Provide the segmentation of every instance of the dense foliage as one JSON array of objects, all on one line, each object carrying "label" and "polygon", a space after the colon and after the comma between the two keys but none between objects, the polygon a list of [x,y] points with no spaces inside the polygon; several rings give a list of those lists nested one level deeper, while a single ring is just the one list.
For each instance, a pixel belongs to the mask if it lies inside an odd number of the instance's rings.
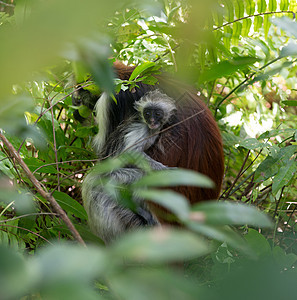
[{"label": "dense foliage", "polygon": [[[164,1],[109,1],[109,7],[102,1],[45,1],[7,0],[0,2],[0,83],[0,146],[0,299],[101,299],[266,299],[296,299],[296,275],[295,267],[297,262],[296,221],[296,204],[297,137],[296,118],[297,26],[295,20],[297,1],[256,0]],[[176,75],[180,81],[192,84],[205,99],[220,127],[223,136],[226,168],[223,190],[219,202],[200,203],[191,208],[182,196],[157,188],[184,183],[200,186],[210,183],[198,174],[181,170],[173,170],[164,176],[163,171],[151,172],[141,181],[129,187],[128,191],[136,190],[152,200],[167,207],[184,225],[183,230],[170,228],[146,230],[130,234],[109,247],[105,247],[100,239],[90,233],[87,224],[87,216],[82,204],[80,188],[83,177],[96,161],[91,145],[92,138],[98,129],[88,106],[75,107],[71,101],[78,88],[77,83],[92,93],[117,91],[135,86],[139,81],[154,84],[156,79],[151,75],[162,71]],[[115,59],[138,66],[128,81],[114,80],[111,65]],[[98,173],[120,167],[124,159],[135,160],[133,154],[107,160],[98,165]],[[77,110],[87,121],[80,123],[72,115]],[[139,166],[147,169],[146,163],[139,161]]]}]

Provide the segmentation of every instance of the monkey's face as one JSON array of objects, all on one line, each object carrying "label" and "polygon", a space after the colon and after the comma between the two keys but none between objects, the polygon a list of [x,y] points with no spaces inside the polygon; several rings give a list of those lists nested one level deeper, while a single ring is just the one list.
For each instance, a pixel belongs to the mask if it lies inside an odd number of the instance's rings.
[{"label": "monkey's face", "polygon": [[164,121],[164,112],[161,108],[153,107],[145,107],[143,110],[143,116],[144,120],[150,129],[154,129],[154,130],[158,129],[163,125]]}]

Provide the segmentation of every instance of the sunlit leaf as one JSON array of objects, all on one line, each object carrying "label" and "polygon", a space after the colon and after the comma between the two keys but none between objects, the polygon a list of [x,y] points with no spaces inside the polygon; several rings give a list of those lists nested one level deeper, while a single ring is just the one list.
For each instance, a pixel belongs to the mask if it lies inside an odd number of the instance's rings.
[{"label": "sunlit leaf", "polygon": [[277,7],[277,0],[269,0],[269,6],[268,4],[269,8],[270,13],[271,12],[276,11]]},{"label": "sunlit leaf", "polygon": [[243,17],[244,15],[244,1],[238,0],[236,0],[234,3],[235,10],[235,14],[237,18],[238,19]]},{"label": "sunlit leaf", "polygon": [[252,23],[252,20],[250,19],[244,19],[242,22],[242,31],[241,33],[243,37],[248,36],[248,34],[249,34]]},{"label": "sunlit leaf", "polygon": [[289,5],[289,1],[287,0],[281,0],[280,3],[280,10],[283,11],[288,10]]},{"label": "sunlit leaf", "polygon": [[261,13],[265,12],[266,8],[266,1],[264,0],[257,0],[257,9],[258,13]]},{"label": "sunlit leaf", "polygon": [[254,32],[258,32],[260,28],[262,28],[263,21],[263,17],[261,16],[256,16],[254,19]]},{"label": "sunlit leaf", "polygon": [[209,69],[202,73],[200,78],[201,82],[206,81],[211,81],[216,79],[219,78],[233,74],[238,71],[244,69],[250,65],[254,64],[258,59],[254,57],[241,57],[232,60],[219,62],[220,63],[215,64]]},{"label": "sunlit leaf", "polygon": [[253,0],[245,0],[246,2],[246,11],[249,16],[252,16],[255,12],[255,3],[257,3]]},{"label": "sunlit leaf", "polygon": [[287,185],[288,185],[291,180],[296,174],[297,166],[297,162],[293,160],[290,160],[285,166],[281,167],[276,175],[273,180],[272,186],[272,190],[273,194],[275,194],[283,187]]},{"label": "sunlit leaf", "polygon": [[251,150],[259,148],[261,148],[265,147],[265,143],[259,142],[257,139],[253,138],[250,138],[246,139],[240,142],[239,145],[240,146],[245,148]]},{"label": "sunlit leaf", "polygon": [[155,66],[155,63],[153,62],[146,62],[136,67],[130,76],[129,80],[132,81],[139,76],[149,69]]}]

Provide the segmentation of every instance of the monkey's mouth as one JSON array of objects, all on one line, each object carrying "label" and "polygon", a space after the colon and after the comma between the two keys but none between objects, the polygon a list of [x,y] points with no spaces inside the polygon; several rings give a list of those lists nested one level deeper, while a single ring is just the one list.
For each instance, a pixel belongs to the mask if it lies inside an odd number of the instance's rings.
[{"label": "monkey's mouth", "polygon": [[158,123],[154,124],[148,124],[148,127],[151,129],[158,129],[160,126],[160,124]]}]

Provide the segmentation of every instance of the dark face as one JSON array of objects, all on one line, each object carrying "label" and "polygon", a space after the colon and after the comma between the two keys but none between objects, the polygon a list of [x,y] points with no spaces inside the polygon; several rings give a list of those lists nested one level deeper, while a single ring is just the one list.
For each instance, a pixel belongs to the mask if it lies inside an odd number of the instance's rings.
[{"label": "dark face", "polygon": [[150,129],[158,129],[163,123],[164,114],[163,110],[159,108],[148,107],[143,109],[143,116],[147,124]]}]

